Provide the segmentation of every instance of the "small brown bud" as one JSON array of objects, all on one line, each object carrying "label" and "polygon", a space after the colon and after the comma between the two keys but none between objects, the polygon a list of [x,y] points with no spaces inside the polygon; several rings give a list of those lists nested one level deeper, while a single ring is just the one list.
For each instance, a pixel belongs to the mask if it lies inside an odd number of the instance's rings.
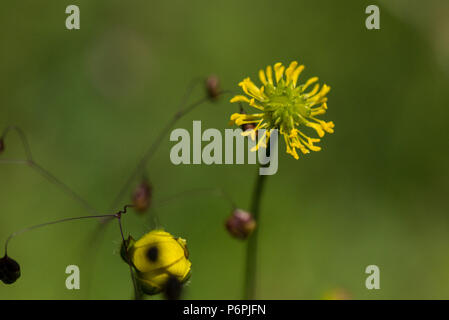
[{"label": "small brown bud", "polygon": [[5,147],[3,138],[0,138],[0,154],[4,151]]},{"label": "small brown bud", "polygon": [[14,260],[6,255],[4,257],[0,259],[0,280],[4,282],[6,284],[11,284],[15,282],[19,278],[21,274],[20,269],[20,265]]},{"label": "small brown bud", "polygon": [[227,220],[225,225],[229,233],[233,236],[240,239],[245,239],[253,232],[256,227],[256,222],[253,217],[251,213],[240,209],[235,209]]},{"label": "small brown bud", "polygon": [[137,187],[134,192],[133,197],[133,201],[134,209],[139,212],[143,212],[147,210],[151,204],[152,194],[152,188],[150,184],[145,180],[143,180]]},{"label": "small brown bud", "polygon": [[216,100],[220,94],[219,78],[213,74],[206,79],[206,90],[208,95],[211,100]]},{"label": "small brown bud", "polygon": [[256,124],[252,123],[249,123],[241,125],[241,128],[243,132],[244,132],[248,130],[252,130],[256,128]]},{"label": "small brown bud", "polygon": [[[254,123],[248,123],[240,126],[241,130],[244,132],[248,130],[254,130],[256,128],[256,124]],[[242,107],[240,105],[240,113],[242,114],[246,114],[246,113]],[[258,133],[258,131],[256,131],[253,137],[257,137]]]}]

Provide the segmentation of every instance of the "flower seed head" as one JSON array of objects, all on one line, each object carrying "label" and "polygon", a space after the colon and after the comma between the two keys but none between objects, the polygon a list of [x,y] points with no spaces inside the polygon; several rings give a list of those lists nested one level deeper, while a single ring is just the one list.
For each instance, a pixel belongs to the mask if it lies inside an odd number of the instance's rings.
[{"label": "flower seed head", "polygon": [[[269,66],[264,70],[259,70],[259,78],[263,86],[259,87],[246,77],[239,85],[246,95],[236,95],[231,99],[230,103],[243,102],[247,103],[253,108],[258,109],[258,113],[250,114],[235,113],[230,117],[231,122],[239,126],[250,124],[255,124],[255,130],[266,129],[265,133],[259,140],[254,150],[266,146],[272,129],[277,129],[284,137],[286,144],[286,152],[295,158],[299,158],[296,149],[299,149],[304,155],[312,151],[318,151],[322,149],[315,145],[326,133],[334,133],[334,123],[321,120],[315,117],[325,113],[327,109],[327,94],[331,88],[325,84],[320,88],[317,77],[312,77],[303,84],[297,85],[298,77],[305,67],[294,61],[286,68],[280,63],[276,63],[273,67]],[[315,131],[319,138],[313,138],[307,135],[306,130]]]},{"label": "flower seed head", "polygon": [[151,205],[152,195],[152,187],[148,182],[147,180],[143,180],[137,187],[134,192],[133,197],[133,201],[134,209],[138,212],[142,213],[146,211],[149,207]]},{"label": "flower seed head", "polygon": [[11,284],[15,282],[19,278],[21,274],[20,269],[20,265],[14,260],[6,255],[4,257],[0,259],[0,280],[4,282],[6,284]]},{"label": "flower seed head", "polygon": [[229,233],[234,237],[241,239],[245,239],[253,232],[256,227],[256,222],[253,217],[251,213],[240,209],[235,209],[230,216],[226,221],[225,225]]},{"label": "flower seed head", "polygon": [[213,75],[210,75],[206,80],[206,90],[208,95],[211,100],[216,100],[220,94],[219,79],[217,76]]}]

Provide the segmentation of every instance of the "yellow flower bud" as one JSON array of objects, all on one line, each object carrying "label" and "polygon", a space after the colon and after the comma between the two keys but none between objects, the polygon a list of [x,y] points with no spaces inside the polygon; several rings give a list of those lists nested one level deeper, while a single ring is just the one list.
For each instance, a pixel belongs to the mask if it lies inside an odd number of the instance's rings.
[{"label": "yellow flower bud", "polygon": [[186,282],[190,274],[191,263],[188,259],[188,253],[185,239],[173,237],[170,233],[160,230],[155,230],[146,234],[142,238],[131,244],[128,250],[133,265],[136,270],[136,276],[139,284],[145,293],[150,294],[155,294],[161,292],[171,277],[175,277],[181,283]]}]

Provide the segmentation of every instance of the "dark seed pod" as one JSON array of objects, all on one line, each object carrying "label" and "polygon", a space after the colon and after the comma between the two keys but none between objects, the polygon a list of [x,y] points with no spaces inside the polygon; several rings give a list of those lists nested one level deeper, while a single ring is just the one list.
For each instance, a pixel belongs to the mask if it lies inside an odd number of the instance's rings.
[{"label": "dark seed pod", "polygon": [[139,212],[144,212],[150,207],[152,198],[152,188],[150,184],[145,180],[143,180],[137,187],[134,192],[133,197],[133,201],[134,209]]},{"label": "dark seed pod", "polygon": [[3,138],[0,138],[0,154],[4,151],[5,147]]},{"label": "dark seed pod", "polygon": [[208,95],[211,100],[216,100],[220,94],[219,79],[217,76],[213,75],[210,75],[206,80],[206,90]]},{"label": "dark seed pod", "polygon": [[240,209],[235,209],[230,216],[226,221],[225,225],[229,233],[234,237],[241,239],[245,239],[253,232],[256,227],[256,222],[253,217],[251,213]]},{"label": "dark seed pod", "polygon": [[11,284],[15,282],[19,278],[21,274],[20,269],[20,265],[14,260],[6,255],[4,257],[0,259],[0,280],[4,282],[6,284]]}]

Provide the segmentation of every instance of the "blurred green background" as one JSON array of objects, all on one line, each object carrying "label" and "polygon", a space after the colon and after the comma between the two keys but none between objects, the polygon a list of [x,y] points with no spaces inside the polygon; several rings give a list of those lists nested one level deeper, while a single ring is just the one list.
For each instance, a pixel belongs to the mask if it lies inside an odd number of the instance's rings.
[{"label": "blurred green background", "polygon": [[[303,77],[316,76],[331,86],[328,113],[321,118],[336,122],[335,133],[322,139],[323,151],[303,156],[297,161],[284,153],[284,143],[280,145],[279,173],[269,178],[261,212],[258,297],[269,299],[319,299],[329,292],[341,290],[356,299],[449,299],[449,153],[447,121],[449,114],[449,3],[445,1],[284,1],[178,1],[37,1],[3,1],[0,16],[0,130],[13,123],[26,131],[36,161],[60,178],[101,211],[107,213],[112,200],[143,153],[175,111],[188,83],[194,78],[217,74],[223,89],[238,90],[237,83],[246,76],[256,79],[258,69],[279,61],[288,64],[292,59],[307,65]],[[132,288],[127,267],[117,255],[121,237],[115,221],[93,245],[88,243],[98,223],[94,220],[54,226],[24,234],[10,242],[9,255],[20,262],[23,275],[13,286],[0,285],[1,299],[129,299]],[[205,195],[179,199],[156,209],[161,224],[171,233],[187,239],[193,265],[192,279],[183,297],[193,299],[239,299],[242,295],[244,243],[229,237],[223,225],[230,207],[222,198]],[[0,241],[19,228],[50,220],[87,214],[82,207],[27,166],[0,164]],[[257,167],[249,165],[172,165],[168,156],[172,144],[167,136],[147,170],[154,188],[154,201],[190,189],[215,186],[225,188],[240,206],[247,210]],[[235,110],[226,97],[215,103],[206,103],[176,124],[191,131],[193,120],[201,120],[204,128],[226,129],[229,117]],[[150,217],[131,214],[124,218],[125,233],[138,237],[151,228]],[[72,263],[81,266],[81,291],[70,291],[65,288],[65,268]],[[80,5],[81,29],[73,32],[65,29],[65,7],[71,4]],[[381,30],[365,29],[365,7],[377,3],[381,11]],[[365,289],[365,267],[374,263],[381,268],[380,290]],[[23,149],[16,135],[9,135],[2,158],[23,158]],[[204,92],[198,88],[190,101],[200,98]]]}]

